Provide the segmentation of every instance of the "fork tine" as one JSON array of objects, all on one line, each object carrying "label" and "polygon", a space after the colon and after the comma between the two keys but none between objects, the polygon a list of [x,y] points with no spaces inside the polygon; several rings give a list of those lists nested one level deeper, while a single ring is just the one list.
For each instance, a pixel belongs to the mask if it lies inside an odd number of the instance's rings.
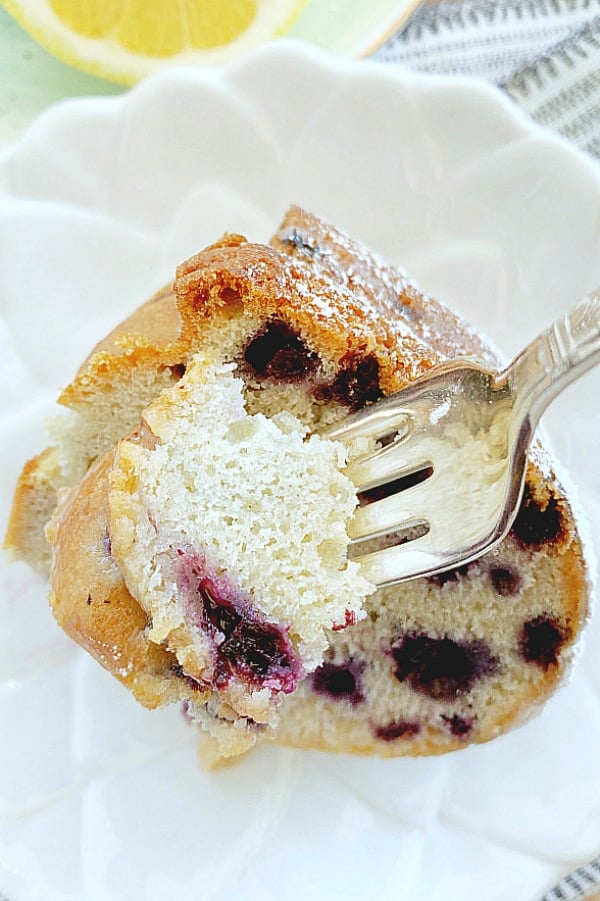
[{"label": "fork tine", "polygon": [[377,407],[368,407],[346,417],[318,431],[320,435],[333,440],[341,440],[346,444],[358,438],[366,438],[377,439],[395,432],[403,432],[407,430],[413,414],[409,408],[398,405],[397,399],[391,397],[378,402]]},{"label": "fork tine", "polygon": [[362,575],[368,580],[380,587],[389,584],[411,579],[425,573],[435,571],[439,558],[428,550],[428,535],[425,535],[399,547],[395,546],[385,549],[375,551],[356,558],[360,563]]},{"label": "fork tine", "polygon": [[401,439],[375,452],[369,456],[358,458],[347,465],[344,472],[353,483],[359,493],[387,483],[393,480],[400,479],[431,466],[431,460],[426,457],[418,445],[408,447]]},{"label": "fork tine", "polygon": [[414,489],[408,489],[357,508],[347,528],[348,534],[352,541],[360,541],[376,537],[394,531],[403,530],[422,523],[427,520],[422,513],[420,502],[420,492],[421,488],[418,484]]}]

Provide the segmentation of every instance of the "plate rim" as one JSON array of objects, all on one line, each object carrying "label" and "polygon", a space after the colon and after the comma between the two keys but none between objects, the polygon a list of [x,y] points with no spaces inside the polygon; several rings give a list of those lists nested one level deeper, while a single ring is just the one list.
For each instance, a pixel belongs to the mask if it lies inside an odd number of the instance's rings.
[{"label": "plate rim", "polygon": [[[58,116],[76,120],[82,112],[111,110],[113,115],[137,102],[137,98],[172,80],[183,79],[200,85],[221,84],[227,85],[232,75],[242,79],[245,70],[302,64],[336,77],[353,78],[361,71],[388,83],[396,83],[399,88],[423,90],[427,92],[448,91],[466,103],[475,103],[479,97],[489,106],[495,105],[520,133],[522,137],[530,136],[544,142],[564,154],[572,165],[580,168],[600,190],[600,164],[562,135],[533,120],[523,109],[498,86],[474,76],[416,72],[395,64],[376,59],[350,59],[336,55],[300,39],[282,38],[252,49],[238,58],[217,66],[205,68],[191,65],[174,65],[153,73],[122,93],[111,95],[85,95],[61,99],[40,112],[14,141],[0,149],[0,175],[6,163],[19,154],[41,127],[51,124]],[[5,193],[0,182],[0,200]]]}]

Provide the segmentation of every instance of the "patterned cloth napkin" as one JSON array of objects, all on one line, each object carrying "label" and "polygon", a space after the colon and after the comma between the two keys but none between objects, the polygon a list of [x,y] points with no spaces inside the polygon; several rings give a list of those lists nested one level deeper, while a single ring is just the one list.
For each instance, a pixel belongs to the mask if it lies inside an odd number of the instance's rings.
[{"label": "patterned cloth napkin", "polygon": [[600,160],[600,0],[444,0],[420,7],[405,27],[397,33],[375,54],[376,58],[425,72],[476,75],[498,84],[530,115],[541,124],[556,130],[593,156]]}]

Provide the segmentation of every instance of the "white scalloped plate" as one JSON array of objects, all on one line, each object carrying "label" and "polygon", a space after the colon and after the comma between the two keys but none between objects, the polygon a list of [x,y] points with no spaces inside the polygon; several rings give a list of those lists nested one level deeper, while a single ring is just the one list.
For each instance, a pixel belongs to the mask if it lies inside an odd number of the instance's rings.
[{"label": "white scalloped plate", "polygon": [[[335,61],[301,45],[283,43],[265,48],[224,71],[175,70],[156,76],[122,98],[70,101],[44,114],[0,161],[0,460],[0,528],[5,524],[14,480],[24,459],[43,447],[43,418],[91,344],[170,276],[175,264],[227,229],[266,239],[291,201],[324,215],[408,269],[424,286],[480,324],[509,354],[600,280],[600,173],[593,163],[524,119],[498,92],[475,81],[418,77],[372,64]],[[57,630],[45,602],[46,585],[21,565],[0,567],[0,893],[13,901],[148,901],[344,899],[435,901],[535,901],[562,872],[600,851],[600,806],[597,787],[600,755],[600,674],[597,619],[570,681],[535,720],[494,742],[437,759],[383,761],[261,748],[237,766],[207,775],[196,764],[194,734],[175,709],[149,713]],[[575,475],[597,541],[600,536],[600,484],[596,460],[600,429],[597,374],[591,373],[555,406],[546,423],[560,456]]]}]

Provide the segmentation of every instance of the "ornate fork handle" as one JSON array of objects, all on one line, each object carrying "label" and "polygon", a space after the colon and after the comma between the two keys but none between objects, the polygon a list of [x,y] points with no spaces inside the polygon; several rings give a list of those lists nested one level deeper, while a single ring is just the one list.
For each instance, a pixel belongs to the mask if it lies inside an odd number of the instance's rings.
[{"label": "ornate fork handle", "polygon": [[588,295],[572,309],[543,332],[524,349],[501,375],[500,382],[507,381],[515,394],[515,413],[522,413],[522,419],[528,416],[532,431],[549,403],[571,383],[600,361],[600,288]]}]

